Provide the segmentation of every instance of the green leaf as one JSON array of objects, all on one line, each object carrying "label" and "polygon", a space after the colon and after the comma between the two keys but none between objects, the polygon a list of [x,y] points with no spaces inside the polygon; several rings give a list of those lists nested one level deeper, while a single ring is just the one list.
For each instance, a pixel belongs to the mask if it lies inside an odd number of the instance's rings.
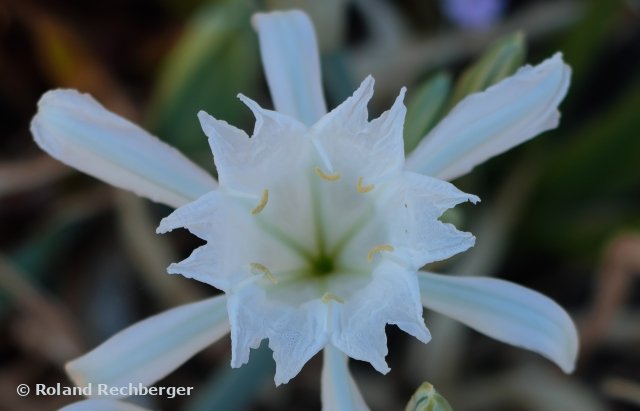
[{"label": "green leaf", "polygon": [[486,53],[475,63],[465,70],[456,84],[452,97],[449,103],[449,107],[452,107],[469,94],[481,91],[509,76],[513,74],[518,68],[524,64],[526,53],[525,37],[520,31],[501,38],[491,45]]},{"label": "green leaf", "polygon": [[407,105],[407,113],[405,122],[404,139],[405,152],[409,153],[415,148],[423,137],[435,126],[442,116],[452,85],[451,76],[447,73],[441,72],[436,74],[420,85],[415,92],[411,94],[410,98]]},{"label": "green leaf", "polygon": [[228,4],[208,6],[198,12],[187,26],[182,37],[168,57],[160,74],[148,118],[150,127],[154,132],[201,164],[211,164],[210,152],[196,116],[200,109],[232,124],[241,124],[250,119],[250,113],[236,98],[238,92],[255,96],[260,68],[256,37],[249,24],[251,10],[242,2],[232,2]]},{"label": "green leaf", "polygon": [[418,389],[411,398],[404,411],[453,411],[453,409],[444,397],[436,391],[432,384],[425,382]]}]

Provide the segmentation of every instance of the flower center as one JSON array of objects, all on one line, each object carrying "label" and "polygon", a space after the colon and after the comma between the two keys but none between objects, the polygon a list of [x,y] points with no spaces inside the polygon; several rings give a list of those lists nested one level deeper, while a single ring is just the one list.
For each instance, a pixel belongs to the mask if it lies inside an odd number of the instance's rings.
[{"label": "flower center", "polygon": [[383,218],[388,196],[386,183],[363,174],[355,163],[343,162],[334,165],[316,144],[315,153],[292,164],[290,170],[264,182],[265,186],[253,194],[247,217],[257,230],[240,235],[246,243],[249,271],[271,298],[295,305],[315,299],[344,301],[371,281],[373,273],[383,258],[392,257],[395,248],[388,241],[388,222]]},{"label": "flower center", "polygon": [[333,258],[324,254],[319,256],[311,262],[311,275],[318,277],[324,277],[329,275],[334,272],[336,266]]}]

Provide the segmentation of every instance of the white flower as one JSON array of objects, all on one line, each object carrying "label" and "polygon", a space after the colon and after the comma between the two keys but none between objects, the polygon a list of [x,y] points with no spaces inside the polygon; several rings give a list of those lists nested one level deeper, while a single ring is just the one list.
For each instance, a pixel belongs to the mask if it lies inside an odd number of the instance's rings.
[{"label": "white flower", "polygon": [[449,183],[405,170],[402,131],[405,110],[402,103],[403,91],[390,111],[368,123],[366,105],[373,93],[373,80],[368,77],[350,99],[309,127],[291,117],[262,109],[245,97],[241,97],[256,115],[256,128],[251,138],[238,130],[201,112],[199,116],[212,148],[219,176],[220,188],[180,208],[160,223],[159,233],[183,226],[208,242],[184,261],[170,266],[169,270],[210,284],[226,292],[232,339],[232,367],[248,362],[250,349],[267,337],[276,361],[276,384],[284,383],[297,374],[305,363],[327,344],[332,344],[352,358],[368,361],[380,372],[387,372],[385,324],[394,324],[426,343],[430,337],[423,320],[416,271],[427,263],[447,258],[472,246],[475,238],[437,220],[447,208],[474,197],[461,192]]},{"label": "white flower", "polygon": [[471,170],[476,165],[558,124],[557,107],[567,91],[569,71],[559,54],[535,67],[527,67],[486,91],[467,97],[427,136],[405,162],[402,135],[405,111],[403,89],[390,110],[369,122],[366,106],[373,93],[373,79],[368,76],[350,98],[327,114],[322,92],[317,48],[311,23],[302,12],[292,11],[254,16],[267,78],[277,112],[263,109],[247,97],[239,96],[257,118],[253,137],[201,111],[198,116],[212,148],[220,184],[184,157],[134,125],[104,109],[89,96],[65,89],[44,94],[31,129],[40,146],[58,159],[120,187],[179,208],[159,224],[158,233],[184,227],[207,242],[184,261],[170,265],[169,271],[202,281],[224,291],[225,295],[175,308],[132,326],[66,366],[76,384],[103,383],[114,386],[130,383],[154,384],[208,344],[231,331],[233,368],[248,362],[250,350],[267,337],[277,365],[275,383],[287,383],[315,353],[326,349],[322,380],[324,409],[367,409],[347,369],[347,357],[368,361],[380,372],[387,373],[385,324],[394,324],[425,343],[431,338],[422,318],[422,305],[449,315],[494,338],[541,353],[569,372],[573,369],[578,347],[576,331],[571,319],[556,303],[533,291],[498,279],[453,277],[417,271],[426,263],[448,258],[474,245],[474,237],[438,220],[443,212],[461,202],[479,200],[438,178],[452,179]]}]

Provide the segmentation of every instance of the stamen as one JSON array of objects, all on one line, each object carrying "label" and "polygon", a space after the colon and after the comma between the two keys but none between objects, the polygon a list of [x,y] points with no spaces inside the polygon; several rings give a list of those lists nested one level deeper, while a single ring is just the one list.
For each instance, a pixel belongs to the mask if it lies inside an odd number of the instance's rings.
[{"label": "stamen", "polygon": [[327,292],[321,297],[321,301],[326,304],[327,304],[332,300],[344,305],[345,301],[341,298],[339,297],[334,294]]},{"label": "stamen", "polygon": [[269,279],[273,284],[277,284],[278,282],[269,269],[264,265],[260,263],[259,263],[254,262],[250,264],[251,272],[254,274],[259,275],[263,275]]},{"label": "stamen", "polygon": [[379,245],[374,247],[368,252],[367,256],[367,260],[368,262],[372,262],[373,258],[374,258],[375,254],[379,253],[383,251],[392,252],[394,251],[394,247],[390,245],[386,244],[382,244],[384,245]]},{"label": "stamen", "polygon": [[360,193],[366,193],[371,191],[376,187],[372,184],[371,184],[364,186],[363,183],[363,177],[359,177],[358,181],[357,182],[357,191]]},{"label": "stamen", "polygon": [[252,215],[255,215],[259,213],[266,207],[269,197],[269,191],[268,189],[264,189],[262,196],[259,203],[251,212]]},{"label": "stamen", "polygon": [[336,172],[337,173],[329,174],[325,174],[320,167],[315,167],[314,172],[319,176],[324,179],[328,181],[336,181],[340,179],[340,174]]}]

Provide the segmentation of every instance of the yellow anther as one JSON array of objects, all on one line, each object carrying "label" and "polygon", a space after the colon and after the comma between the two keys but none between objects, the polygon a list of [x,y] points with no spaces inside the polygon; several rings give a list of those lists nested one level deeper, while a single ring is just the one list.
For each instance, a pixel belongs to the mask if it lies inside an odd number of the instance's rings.
[{"label": "yellow anther", "polygon": [[372,184],[366,185],[363,185],[363,177],[359,177],[358,181],[357,182],[357,191],[360,193],[366,193],[371,191],[376,187]]},{"label": "yellow anther", "polygon": [[263,275],[269,279],[273,284],[277,284],[277,280],[266,266],[260,263],[255,263],[255,262],[250,264],[251,272],[254,274],[259,275]]},{"label": "yellow anther", "polygon": [[383,245],[379,245],[374,247],[368,252],[367,256],[367,260],[368,262],[372,262],[373,258],[374,258],[375,254],[379,253],[383,251],[392,252],[394,251],[394,247],[390,245],[384,244]]},{"label": "yellow anther", "polygon": [[340,174],[338,173],[328,174],[324,173],[320,167],[315,167],[314,172],[323,179],[327,180],[328,181],[336,181],[340,179]]},{"label": "yellow anther", "polygon": [[331,301],[335,301],[343,305],[345,301],[341,298],[334,294],[327,292],[321,297],[321,301],[326,304],[327,304]]},{"label": "yellow anther", "polygon": [[266,206],[268,202],[269,198],[269,191],[268,189],[264,189],[262,196],[259,203],[251,212],[252,215],[255,215],[261,212]]}]

